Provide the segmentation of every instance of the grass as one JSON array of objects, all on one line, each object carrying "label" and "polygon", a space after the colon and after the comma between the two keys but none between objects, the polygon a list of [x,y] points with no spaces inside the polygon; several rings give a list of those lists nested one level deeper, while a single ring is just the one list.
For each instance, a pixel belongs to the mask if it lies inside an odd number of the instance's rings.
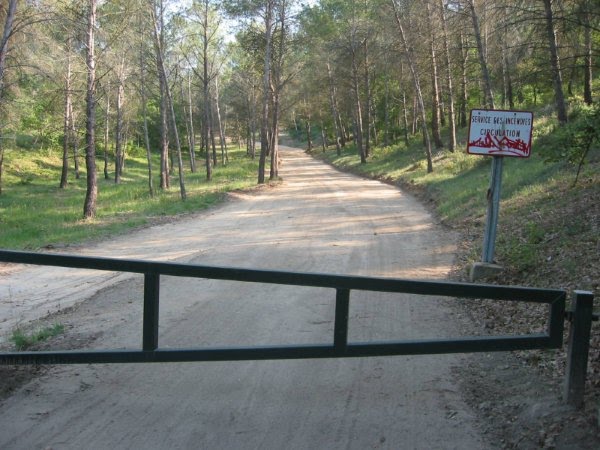
[{"label": "grass", "polygon": [[[220,201],[228,191],[249,188],[256,185],[257,162],[247,157],[244,150],[229,148],[229,164],[213,167],[213,181],[207,182],[202,160],[198,157],[197,172],[192,174],[186,161],[185,183],[188,199],[181,202],[179,191],[179,182],[176,171],[171,177],[171,189],[162,191],[157,188],[159,181],[157,175],[159,164],[157,156],[153,163],[154,184],[156,193],[153,197],[149,195],[146,158],[138,149],[132,149],[126,160],[125,170],[120,184],[115,184],[113,179],[105,180],[102,170],[102,160],[98,160],[98,187],[97,216],[92,220],[83,220],[83,205],[86,190],[85,167],[82,167],[80,179],[75,179],[73,171],[69,171],[69,186],[65,189],[59,189],[62,154],[60,150],[38,150],[14,147],[6,149],[0,203],[0,248],[19,250],[33,250],[46,247],[59,247],[107,237],[150,223],[164,217],[196,212],[211,206]],[[80,163],[85,164],[82,157]]]},{"label": "grass", "polygon": [[64,325],[58,323],[30,333],[26,333],[22,328],[16,328],[11,335],[10,340],[14,345],[17,351],[23,351],[28,349],[39,343],[46,341],[51,338],[59,335],[64,332]]}]

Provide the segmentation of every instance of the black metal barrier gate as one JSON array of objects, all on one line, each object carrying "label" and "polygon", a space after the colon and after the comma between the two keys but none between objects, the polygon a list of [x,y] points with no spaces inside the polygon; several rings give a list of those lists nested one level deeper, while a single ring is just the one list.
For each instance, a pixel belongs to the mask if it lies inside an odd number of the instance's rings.
[{"label": "black metal barrier gate", "polygon": [[[136,273],[144,275],[143,335],[141,349],[113,350],[9,352],[0,353],[0,364],[76,364],[99,363],[130,363],[263,360],[355,357],[482,352],[562,348],[566,292],[559,290],[396,279],[257,270],[146,261],[7,251],[0,250],[0,262]],[[322,344],[223,348],[161,349],[158,343],[160,275],[196,278],[327,288],[336,289],[334,330],[331,342]],[[348,322],[350,294],[352,290],[415,294],[420,295],[541,303],[548,305],[548,324],[546,333],[511,336],[467,337],[456,339],[367,342],[348,342]]]}]

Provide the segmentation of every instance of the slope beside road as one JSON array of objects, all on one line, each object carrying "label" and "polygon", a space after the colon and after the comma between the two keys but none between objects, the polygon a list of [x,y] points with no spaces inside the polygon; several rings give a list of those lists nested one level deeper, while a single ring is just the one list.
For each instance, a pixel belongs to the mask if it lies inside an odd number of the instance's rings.
[{"label": "slope beside road", "polygon": [[[488,448],[451,374],[464,361],[460,355],[442,355],[339,360],[67,366],[53,367],[0,403],[0,448],[274,448]],[[301,150],[283,147],[282,185],[248,194],[238,194],[221,207],[168,224],[145,229],[78,250],[78,254],[156,260],[169,260],[209,265],[406,278],[443,279],[451,269],[456,237],[437,225],[429,213],[415,199],[390,186],[344,174],[306,156]],[[161,288],[160,347],[295,344],[329,342],[332,336],[335,293],[330,290],[163,277]],[[139,276],[51,268],[27,267],[7,270],[0,278],[0,334],[4,340],[15,325],[51,315],[50,320],[65,324],[67,331],[59,345],[98,348],[140,347],[141,343],[141,303],[144,282]],[[458,319],[439,299],[405,295],[351,293],[349,340],[354,341],[447,337],[459,334]]]}]

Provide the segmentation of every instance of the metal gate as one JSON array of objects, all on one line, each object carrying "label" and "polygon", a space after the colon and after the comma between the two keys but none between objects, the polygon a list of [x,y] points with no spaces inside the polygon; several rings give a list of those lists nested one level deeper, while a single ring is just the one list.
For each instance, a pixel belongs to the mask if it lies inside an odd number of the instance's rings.
[{"label": "metal gate", "polygon": [[[140,348],[123,350],[93,350],[0,352],[0,364],[77,364],[100,363],[140,363],[206,361],[270,360],[293,359],[366,357],[400,355],[459,353],[562,348],[566,293],[562,290],[412,280],[244,269],[146,261],[7,251],[0,250],[0,258],[2,262],[144,274],[143,336]],[[333,335],[330,341],[322,344],[245,347],[215,347],[186,349],[160,348],[158,331],[161,275],[258,283],[328,288],[335,292],[335,318]],[[545,333],[507,336],[469,337],[446,339],[373,342],[348,342],[348,331],[350,294],[352,290],[361,291],[399,293],[467,299],[489,299],[501,301],[540,303],[548,305],[547,329]]]}]

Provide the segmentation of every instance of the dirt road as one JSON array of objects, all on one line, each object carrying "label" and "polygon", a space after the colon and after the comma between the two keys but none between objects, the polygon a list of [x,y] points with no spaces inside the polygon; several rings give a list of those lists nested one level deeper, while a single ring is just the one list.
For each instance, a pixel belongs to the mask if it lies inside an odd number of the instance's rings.
[{"label": "dirt road", "polygon": [[[0,404],[0,448],[92,448],[323,449],[408,448],[412,449],[487,448],[450,372],[463,361],[458,355],[339,360],[125,365],[59,366],[28,384]],[[434,224],[432,217],[417,201],[392,187],[340,173],[294,149],[283,148],[282,186],[239,195],[216,209],[169,224],[141,230],[110,242],[83,248],[77,253],[104,256],[172,260],[215,265],[408,278],[444,278],[452,265],[455,237]],[[166,278],[161,285],[160,346],[176,347],[330,342],[333,328],[334,293],[330,290]],[[49,320],[65,324],[67,332],[57,345],[102,348],[140,347],[142,278],[111,274],[93,274],[57,269],[26,268],[0,276],[0,334],[4,339],[16,323],[32,320],[57,311]],[[375,340],[454,336],[459,332],[452,314],[438,299],[381,294],[367,296],[352,293],[349,340]]]}]

